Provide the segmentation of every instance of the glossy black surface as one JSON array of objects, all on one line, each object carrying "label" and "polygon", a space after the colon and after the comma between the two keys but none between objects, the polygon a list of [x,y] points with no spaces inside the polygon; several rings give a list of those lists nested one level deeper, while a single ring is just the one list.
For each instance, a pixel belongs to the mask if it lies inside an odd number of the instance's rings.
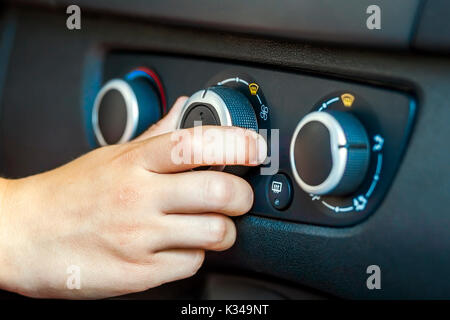
[{"label": "glossy black surface", "polygon": [[308,184],[314,186],[321,184],[329,175],[333,164],[330,145],[330,134],[327,128],[319,122],[314,121],[305,125],[299,133],[295,142],[295,163],[299,176]]},{"label": "glossy black surface", "polygon": [[109,144],[113,144],[118,142],[124,132],[127,120],[127,114],[126,103],[123,96],[119,91],[115,90],[109,90],[103,97],[99,105],[98,116],[98,125],[101,132],[105,140]]}]

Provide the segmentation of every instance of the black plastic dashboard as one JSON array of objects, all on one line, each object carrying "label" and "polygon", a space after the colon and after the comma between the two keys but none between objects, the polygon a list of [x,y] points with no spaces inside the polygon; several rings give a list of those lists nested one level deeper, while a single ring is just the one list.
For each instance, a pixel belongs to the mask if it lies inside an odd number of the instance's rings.
[{"label": "black plastic dashboard", "polygon": [[[181,94],[189,95],[211,82],[243,72],[256,79],[269,104],[280,111],[272,112],[273,126],[285,128],[280,137],[289,136],[301,116],[337,95],[349,91],[369,102],[376,112],[383,114],[382,122],[399,121],[403,125],[389,124],[402,133],[392,148],[398,151],[386,187],[369,214],[361,219],[350,219],[337,228],[328,226],[324,220],[292,219],[289,215],[308,216],[306,204],[295,203],[291,212],[280,213],[267,207],[267,203],[257,202],[254,212],[237,220],[238,239],[234,247],[227,252],[210,254],[207,260],[208,268],[275,277],[343,298],[450,298],[450,263],[449,142],[450,60],[447,56],[414,50],[385,51],[381,49],[331,46],[325,42],[315,44],[205,29],[163,24],[157,20],[136,20],[101,13],[101,9],[84,13],[82,30],[72,31],[65,29],[66,12],[60,8],[7,7],[3,10],[2,44],[0,142],[0,162],[1,174],[8,177],[20,177],[54,168],[92,149],[95,144],[87,121],[97,92],[105,80],[122,75],[131,68],[141,65],[150,66],[159,72],[165,85],[169,106]],[[366,286],[367,268],[371,265],[378,265],[382,271],[382,290],[368,290]],[[290,173],[285,153],[280,155],[282,169]],[[187,66],[180,73],[180,60]],[[70,141],[73,148],[66,148],[66,141]],[[293,192],[297,195],[302,192],[298,188]]]},{"label": "black plastic dashboard", "polygon": [[[172,100],[186,92],[193,93],[199,89],[218,85],[233,88],[246,94],[254,106],[260,132],[266,134],[268,143],[272,150],[269,163],[264,166],[247,172],[244,177],[250,181],[255,193],[255,201],[251,213],[278,219],[332,226],[342,226],[354,224],[368,217],[379,204],[389,186],[401,158],[412,128],[416,111],[416,99],[407,91],[398,91],[378,86],[363,85],[352,82],[317,77],[259,66],[249,66],[234,63],[208,61],[200,58],[147,54],[131,54],[124,52],[114,52],[107,55],[104,65],[104,81],[122,77],[132,70],[142,66],[149,66],[158,73],[163,82],[168,99]],[[294,171],[291,167],[289,149],[294,130],[302,117],[312,111],[326,109],[347,111],[358,116],[363,122],[371,140],[371,148],[381,148],[373,152],[370,161],[371,165],[362,184],[354,191],[344,196],[319,196],[303,191],[294,180]],[[275,202],[280,196],[271,190],[271,182],[276,180],[275,174],[287,177],[284,186],[289,189],[285,206],[281,209],[272,204],[271,196]],[[92,133],[91,123],[91,107],[87,104],[86,121],[87,132]],[[344,106],[342,98],[347,94],[354,98],[350,105]],[[257,84],[257,91],[252,95],[249,90],[250,83]],[[89,138],[95,148],[95,137],[91,134]],[[311,148],[317,148],[317,144]]]}]

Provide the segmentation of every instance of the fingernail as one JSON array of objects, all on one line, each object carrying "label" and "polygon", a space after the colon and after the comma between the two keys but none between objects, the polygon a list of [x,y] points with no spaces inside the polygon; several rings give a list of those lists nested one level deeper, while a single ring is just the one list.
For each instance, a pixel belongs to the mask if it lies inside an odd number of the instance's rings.
[{"label": "fingernail", "polygon": [[263,163],[265,160],[267,156],[267,144],[265,140],[262,136],[258,134],[257,141],[257,146],[258,150],[257,151],[258,157],[258,161],[259,163]]}]

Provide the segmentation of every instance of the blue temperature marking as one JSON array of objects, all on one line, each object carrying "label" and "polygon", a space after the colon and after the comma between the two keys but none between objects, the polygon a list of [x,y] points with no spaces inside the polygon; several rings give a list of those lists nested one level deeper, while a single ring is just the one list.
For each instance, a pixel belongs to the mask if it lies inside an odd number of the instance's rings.
[{"label": "blue temperature marking", "polygon": [[136,70],[132,71],[126,75],[126,79],[129,80],[134,80],[139,77],[144,77],[152,81],[154,81],[154,79],[147,73],[143,71],[139,70]]},{"label": "blue temperature marking", "polygon": [[334,97],[336,98],[333,98],[326,102],[327,106],[339,100],[339,97]]}]

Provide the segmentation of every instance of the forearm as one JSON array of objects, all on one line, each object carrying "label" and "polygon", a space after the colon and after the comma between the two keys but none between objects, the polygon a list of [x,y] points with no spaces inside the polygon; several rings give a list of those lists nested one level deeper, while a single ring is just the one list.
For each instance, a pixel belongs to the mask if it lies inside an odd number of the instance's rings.
[{"label": "forearm", "polygon": [[7,187],[9,183],[9,179],[0,178],[0,289],[6,289],[6,285],[8,277],[9,271],[9,264],[6,252],[5,251],[5,232],[4,228],[5,224],[6,206],[6,201]]},{"label": "forearm", "polygon": [[[29,240],[34,239],[30,232],[30,228],[38,227],[39,219],[32,218],[40,215],[36,215],[34,209],[40,210],[35,200],[37,197],[41,197],[36,193],[39,188],[32,188],[35,176],[21,179],[8,179],[0,178],[0,290],[4,290],[22,294],[27,285],[31,284],[30,280],[25,277],[27,269],[31,268],[32,263],[39,263],[36,259],[31,263],[25,260],[23,256],[33,256],[33,251],[30,246],[33,242]],[[40,188],[46,188],[42,184]]]}]

